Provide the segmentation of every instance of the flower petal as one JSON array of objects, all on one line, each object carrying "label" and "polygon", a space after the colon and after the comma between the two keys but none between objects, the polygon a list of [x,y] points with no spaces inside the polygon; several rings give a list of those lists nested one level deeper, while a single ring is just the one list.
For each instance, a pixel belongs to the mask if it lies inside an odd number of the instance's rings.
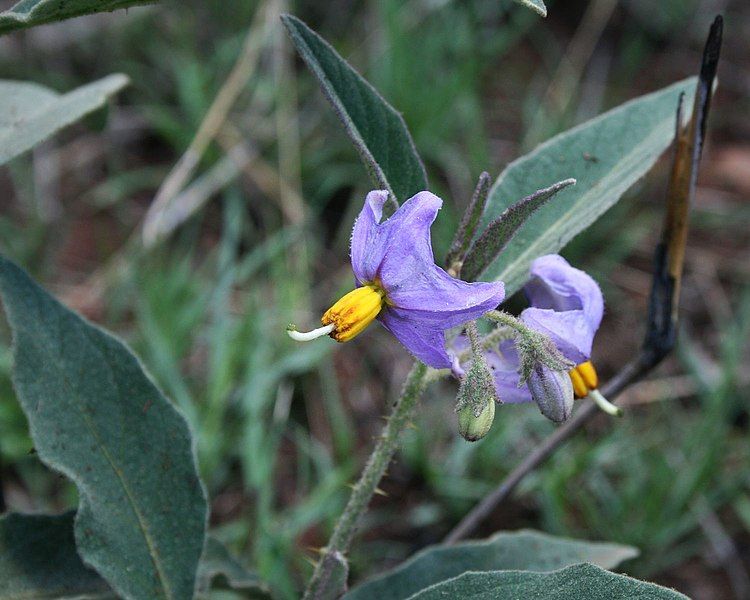
[{"label": "flower petal", "polygon": [[384,190],[375,190],[368,193],[363,207],[354,225],[350,245],[351,263],[355,276],[360,284],[372,281],[379,266],[385,249],[385,240],[384,231],[380,224],[383,207],[388,198],[388,192]]},{"label": "flower petal", "polygon": [[548,336],[564,356],[577,364],[587,361],[591,356],[592,345],[596,330],[582,310],[573,310],[558,312],[551,309],[541,309],[532,307],[522,311],[520,318],[527,326]]},{"label": "flower petal", "polygon": [[[369,250],[372,256],[378,255],[377,267],[375,275],[388,291],[398,289],[404,280],[408,280],[418,273],[434,268],[434,258],[431,245],[430,228],[442,204],[442,200],[430,192],[422,191],[408,200],[386,221],[377,227],[381,231],[377,240],[379,247],[374,247]],[[377,262],[368,258],[368,265]]]},{"label": "flower petal", "polygon": [[558,255],[545,255],[535,260],[531,266],[531,278],[524,288],[530,303],[533,307],[558,311],[582,310],[594,331],[598,329],[602,319],[604,306],[602,293],[596,282],[584,271],[574,268],[562,257]]},{"label": "flower petal", "polygon": [[396,212],[383,223],[379,223],[383,206],[388,197],[386,191],[377,190],[369,193],[364,206],[354,226],[351,242],[351,256],[354,273],[360,283],[389,280],[395,288],[402,278],[420,270],[434,266],[430,237],[430,227],[442,205],[442,200],[428,191],[420,192],[402,204]]},{"label": "flower petal", "polygon": [[404,315],[399,309],[388,307],[382,311],[378,318],[381,322],[405,347],[412,354],[426,364],[437,369],[451,368],[451,361],[445,349],[445,338],[443,329],[435,326],[430,327],[414,321],[408,314]]},{"label": "flower petal", "polygon": [[394,290],[387,279],[382,280],[386,290],[388,302],[404,312],[408,311],[412,318],[447,329],[477,318],[489,310],[496,308],[505,297],[503,282],[489,283],[481,282],[469,283],[453,278],[439,267],[433,265],[427,269],[413,273],[411,279],[403,281],[401,285]]}]

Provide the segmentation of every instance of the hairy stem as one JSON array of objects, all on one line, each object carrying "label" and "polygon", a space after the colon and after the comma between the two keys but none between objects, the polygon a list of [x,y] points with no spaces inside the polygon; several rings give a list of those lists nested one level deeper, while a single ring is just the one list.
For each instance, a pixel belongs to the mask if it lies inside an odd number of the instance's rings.
[{"label": "hairy stem", "polygon": [[509,328],[524,336],[531,336],[536,335],[536,332],[530,329],[516,317],[503,311],[491,310],[483,315],[485,318]]},{"label": "hairy stem", "polygon": [[327,600],[337,597],[343,591],[331,588],[332,577],[335,575],[328,566],[341,560],[348,550],[355,534],[360,520],[367,508],[393,456],[398,448],[400,435],[412,416],[415,407],[426,385],[427,366],[417,361],[412,368],[403,387],[401,395],[394,405],[387,423],[356,484],[345,508],[337,522],[333,533],[314,572],[305,592],[304,599]]}]

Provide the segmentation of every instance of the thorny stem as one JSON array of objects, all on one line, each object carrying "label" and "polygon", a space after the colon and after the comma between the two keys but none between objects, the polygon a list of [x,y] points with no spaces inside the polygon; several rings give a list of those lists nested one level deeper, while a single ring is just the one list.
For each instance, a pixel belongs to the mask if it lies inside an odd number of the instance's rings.
[{"label": "thorny stem", "polygon": [[304,600],[326,600],[337,595],[342,590],[331,591],[327,585],[333,574],[329,565],[336,563],[331,559],[346,554],[351,544],[361,518],[398,447],[400,435],[412,416],[415,407],[426,385],[427,366],[420,362],[416,362],[410,371],[399,398],[394,405],[385,427],[356,485],[342,514],[337,521],[334,531],[318,562],[304,595]]}]

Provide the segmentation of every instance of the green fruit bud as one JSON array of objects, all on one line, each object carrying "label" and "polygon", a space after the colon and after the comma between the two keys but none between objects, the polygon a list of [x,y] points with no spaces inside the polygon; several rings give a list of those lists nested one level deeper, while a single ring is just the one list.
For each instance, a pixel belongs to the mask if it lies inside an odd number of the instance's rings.
[{"label": "green fruit bud", "polygon": [[472,348],[473,358],[471,366],[461,381],[456,401],[456,412],[458,416],[459,431],[462,437],[468,441],[475,442],[482,438],[487,434],[493,423],[495,412],[495,405],[498,400],[493,376],[483,352],[479,345],[476,324],[472,322],[467,325],[467,334],[472,341]]},{"label": "green fruit bud", "polygon": [[485,436],[489,431],[494,420],[495,412],[495,403],[494,398],[490,398],[485,402],[485,406],[476,414],[475,406],[467,405],[458,410],[458,422],[460,435],[469,442],[474,442],[479,440]]}]

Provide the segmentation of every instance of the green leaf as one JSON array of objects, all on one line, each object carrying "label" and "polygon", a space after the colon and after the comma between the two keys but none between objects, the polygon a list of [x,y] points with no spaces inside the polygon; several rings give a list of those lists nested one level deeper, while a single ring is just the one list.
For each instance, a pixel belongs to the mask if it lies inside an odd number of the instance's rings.
[{"label": "green leaf", "polygon": [[[118,598],[105,581],[93,570],[85,565],[77,553],[74,536],[74,511],[60,515],[35,515],[11,513],[0,517],[0,600],[26,598],[41,598],[72,599],[81,597],[101,599]],[[213,581],[234,590],[243,591],[243,597],[258,599],[271,598],[268,590],[256,575],[248,571],[216,538],[208,537],[198,571],[199,593],[207,595]]]},{"label": "green leaf", "polygon": [[474,243],[465,260],[462,271],[462,278],[468,281],[472,281],[493,261],[497,258],[530,216],[561,190],[576,183],[575,179],[568,179],[556,183],[551,186],[537,191],[513,204],[488,226]]},{"label": "green leaf", "polygon": [[689,600],[686,596],[667,588],[609,572],[589,564],[579,564],[550,573],[543,573],[523,571],[500,571],[480,573],[466,573],[453,579],[437,584],[411,596],[411,600],[444,600],[448,598],[470,598],[474,600],[507,600],[513,598],[531,600]]},{"label": "green leaf", "polygon": [[397,200],[405,200],[420,191],[427,189],[427,179],[424,167],[401,115],[322,38],[296,17],[283,14],[282,19],[297,50],[317,80],[363,160],[375,183],[383,189],[388,189]]},{"label": "green leaf", "polygon": [[110,97],[124,87],[128,82],[128,78],[121,74],[114,74],[62,95],[38,84],[14,81],[0,80],[0,165],[26,151],[63,128],[71,124],[105,104]]},{"label": "green leaf", "polygon": [[543,0],[514,0],[518,3],[522,4],[538,13],[543,17],[547,17],[547,10]]},{"label": "green leaf", "polygon": [[482,172],[479,178],[472,197],[453,238],[450,249],[446,257],[445,263],[448,268],[452,268],[455,263],[463,263],[484,212],[490,189],[491,180],[488,172]]},{"label": "green leaf", "polygon": [[0,599],[27,598],[48,598],[65,599],[79,598],[84,595],[88,598],[117,598],[107,584],[96,572],[84,565],[76,550],[73,532],[74,513],[70,512],[59,516],[10,514],[0,517]]},{"label": "green leaf", "polygon": [[108,11],[112,11],[138,5],[151,4],[159,0],[21,0],[11,8],[0,13],[0,35],[10,31],[62,20],[87,14]]},{"label": "green leaf", "polygon": [[346,596],[346,600],[363,600],[373,598],[388,598],[394,600],[405,598],[432,585],[469,571],[526,570],[531,571],[550,571],[581,562],[591,562],[605,568],[613,568],[624,561],[637,556],[638,552],[635,548],[615,544],[581,541],[557,537],[530,530],[522,530],[517,532],[497,534],[485,541],[474,541],[448,546],[439,545],[425,549],[392,571],[355,588]]},{"label": "green leaf", "polygon": [[270,598],[269,590],[256,575],[245,568],[236,557],[235,558],[222,543],[209,535],[206,541],[206,545],[198,572],[198,589],[200,594],[207,595],[214,580],[231,589],[245,592],[253,598]]},{"label": "green leaf", "polygon": [[14,361],[13,382],[21,405],[29,421],[30,433],[41,461],[70,478],[78,487],[80,502],[75,522],[75,537],[80,556],[103,576],[116,592],[126,597],[183,599],[193,596],[195,576],[205,537],[207,506],[203,489],[197,474],[193,445],[186,421],[160,392],[124,343],[64,307],[29,278],[21,268],[0,256],[0,292],[13,336]]},{"label": "green leaf", "polygon": [[559,193],[554,200],[541,208],[529,218],[503,252],[481,275],[480,280],[504,280],[508,297],[527,281],[530,263],[541,255],[557,252],[619,200],[632,185],[645,175],[671,142],[674,136],[676,110],[680,93],[686,93],[686,114],[690,113],[696,78],[690,78],[648,95],[637,98],[555,137],[508,165],[493,186],[483,221],[485,227],[498,217],[518,198],[524,197],[553,181],[574,177],[578,184]]}]

